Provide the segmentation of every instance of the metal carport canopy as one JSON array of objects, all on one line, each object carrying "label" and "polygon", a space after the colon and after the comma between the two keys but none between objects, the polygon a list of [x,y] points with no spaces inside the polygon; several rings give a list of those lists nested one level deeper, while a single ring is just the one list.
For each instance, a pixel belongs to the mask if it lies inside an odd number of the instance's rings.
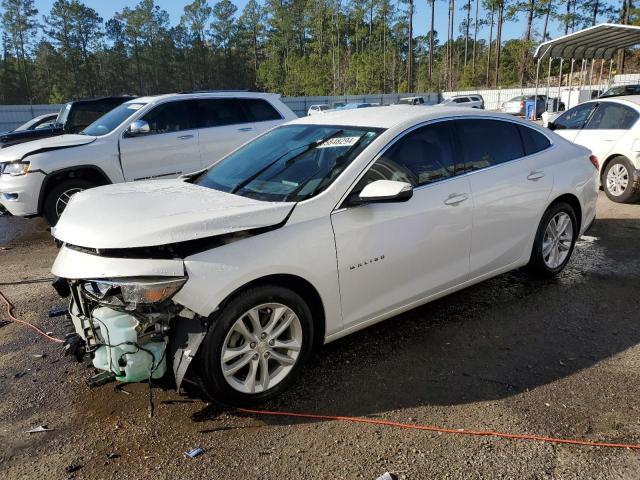
[{"label": "metal carport canopy", "polygon": [[612,59],[617,50],[640,44],[640,27],[627,25],[605,23],[598,25],[542,43],[536,49],[534,57],[539,61],[547,56],[551,58],[592,59]]}]

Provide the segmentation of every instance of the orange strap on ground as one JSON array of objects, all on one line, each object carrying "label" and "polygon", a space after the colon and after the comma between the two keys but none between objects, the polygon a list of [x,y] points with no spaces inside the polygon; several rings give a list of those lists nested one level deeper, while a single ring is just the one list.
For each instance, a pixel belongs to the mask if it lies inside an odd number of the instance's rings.
[{"label": "orange strap on ground", "polygon": [[45,338],[53,342],[58,343],[64,343],[64,341],[60,339],[51,336],[36,326],[28,322],[19,319],[15,317],[12,313],[14,306],[4,295],[0,290],[0,297],[4,302],[6,306],[6,310],[10,321],[17,323],[22,324],[32,329]]},{"label": "orange strap on ground", "polygon": [[329,420],[379,425],[400,428],[454,434],[474,436],[488,436],[511,439],[528,440],[550,443],[578,445],[583,446],[634,449],[640,450],[640,444],[632,444],[599,442],[577,439],[566,439],[549,437],[531,434],[520,434],[504,433],[492,431],[480,431],[460,429],[454,429],[423,425],[402,423],[390,421],[364,418],[360,417],[320,415],[312,414],[288,412],[281,412],[238,408],[237,411],[247,414],[260,415],[293,417],[320,420]]}]

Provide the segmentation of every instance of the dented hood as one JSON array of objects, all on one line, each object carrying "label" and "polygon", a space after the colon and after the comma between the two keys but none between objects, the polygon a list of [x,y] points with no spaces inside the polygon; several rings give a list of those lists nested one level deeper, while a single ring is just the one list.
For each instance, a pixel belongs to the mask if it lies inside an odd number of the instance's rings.
[{"label": "dented hood", "polygon": [[293,203],[259,201],[187,183],[181,180],[157,180],[110,185],[81,192],[73,197],[52,233],[59,240],[77,246],[100,249],[148,247],[204,238],[256,228],[274,226],[284,221],[293,207]]},{"label": "dented hood", "polygon": [[7,162],[18,161],[24,159],[30,155],[46,151],[61,149],[84,145],[95,141],[97,137],[93,136],[69,134],[29,141],[0,149],[0,162]]}]

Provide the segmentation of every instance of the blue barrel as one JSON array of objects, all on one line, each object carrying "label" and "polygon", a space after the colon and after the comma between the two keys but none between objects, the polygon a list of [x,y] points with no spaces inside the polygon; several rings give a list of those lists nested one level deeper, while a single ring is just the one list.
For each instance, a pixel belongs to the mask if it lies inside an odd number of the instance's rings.
[{"label": "blue barrel", "polygon": [[533,119],[537,116],[536,107],[536,102],[533,100],[527,100],[525,104],[525,118],[531,120],[529,119]]}]

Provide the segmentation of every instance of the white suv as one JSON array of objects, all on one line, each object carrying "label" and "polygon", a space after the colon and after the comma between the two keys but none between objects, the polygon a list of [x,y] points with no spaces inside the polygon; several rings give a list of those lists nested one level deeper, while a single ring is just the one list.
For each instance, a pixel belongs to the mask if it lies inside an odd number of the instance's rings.
[{"label": "white suv", "polygon": [[258,135],[273,127],[297,117],[276,95],[246,92],[193,92],[139,98],[124,103],[97,120],[78,135],[67,135],[28,142],[0,150],[0,205],[14,216],[44,216],[51,225],[55,225],[71,196],[79,191],[106,184],[155,178],[170,178],[202,169]]}]

